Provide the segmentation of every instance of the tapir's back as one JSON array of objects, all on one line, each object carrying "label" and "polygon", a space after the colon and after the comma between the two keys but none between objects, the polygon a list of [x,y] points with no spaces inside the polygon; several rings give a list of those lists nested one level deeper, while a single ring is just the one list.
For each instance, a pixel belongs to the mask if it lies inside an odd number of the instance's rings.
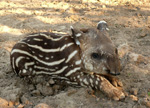
[{"label": "tapir's back", "polygon": [[81,63],[79,51],[79,49],[75,44],[73,39],[68,35],[59,34],[49,33],[37,33],[35,34],[31,34],[29,35],[21,41],[16,44],[13,48],[11,54],[11,64],[14,71],[21,76],[31,76],[37,74],[42,74],[55,75],[68,76],[72,74],[74,72],[71,70],[76,70],[76,71],[81,69],[81,66],[79,66]]}]

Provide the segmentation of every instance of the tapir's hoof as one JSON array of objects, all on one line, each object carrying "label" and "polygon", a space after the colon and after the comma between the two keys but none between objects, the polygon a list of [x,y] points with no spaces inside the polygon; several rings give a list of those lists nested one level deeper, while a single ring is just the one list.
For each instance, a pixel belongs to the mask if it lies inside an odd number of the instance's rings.
[{"label": "tapir's hoof", "polygon": [[112,91],[111,97],[115,100],[121,100],[125,98],[125,95],[121,89],[116,88],[115,87]]},{"label": "tapir's hoof", "polygon": [[101,77],[101,82],[102,80],[101,85],[100,87],[103,92],[106,93],[107,96],[115,100],[120,100],[124,98],[125,98],[125,93],[124,93],[122,88],[119,86],[117,85],[121,85],[122,87],[122,83],[120,83],[120,80],[113,79],[110,83],[110,80],[105,79],[107,78]]}]

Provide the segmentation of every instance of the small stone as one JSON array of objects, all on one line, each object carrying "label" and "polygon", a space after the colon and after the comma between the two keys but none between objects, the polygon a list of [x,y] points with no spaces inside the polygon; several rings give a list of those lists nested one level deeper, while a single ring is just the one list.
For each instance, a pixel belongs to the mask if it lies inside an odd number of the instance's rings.
[{"label": "small stone", "polygon": [[103,10],[105,7],[106,9],[106,5],[102,5]]},{"label": "small stone", "polygon": [[138,97],[137,97],[133,95],[128,96],[134,101],[138,101]]},{"label": "small stone", "polygon": [[8,106],[8,101],[4,99],[0,98],[0,108],[7,108]]},{"label": "small stone", "polygon": [[150,25],[150,16],[148,16],[147,19],[147,23],[149,23]]},{"label": "small stone", "polygon": [[147,33],[143,32],[142,33],[141,31],[140,36],[143,37],[147,36]]},{"label": "small stone", "polygon": [[13,107],[15,103],[11,101],[9,101],[9,107]]},{"label": "small stone", "polygon": [[119,45],[117,49],[118,49],[118,54],[120,58],[122,58],[126,55],[128,54],[131,49],[129,45],[127,44],[123,44]]},{"label": "small stone", "polygon": [[73,7],[68,10],[70,13],[75,13],[79,12],[79,10]]},{"label": "small stone", "polygon": [[147,106],[147,108],[150,108],[150,101],[146,98],[141,98],[139,101],[141,104]]},{"label": "small stone", "polygon": [[44,103],[41,103],[37,105],[33,108],[52,108],[50,106]]},{"label": "small stone", "polygon": [[51,79],[48,81],[50,85],[55,84],[54,80],[52,79]]},{"label": "small stone", "polygon": [[143,63],[146,64],[148,63],[148,59],[142,55],[134,53],[130,53],[129,55],[130,59],[131,60],[137,64]]},{"label": "small stone", "polygon": [[22,103],[28,105],[29,104],[33,104],[23,95],[21,98]]},{"label": "small stone", "polygon": [[33,85],[31,83],[29,86],[29,90],[32,91],[35,89]]},{"label": "small stone", "polygon": [[41,94],[39,90],[35,90],[30,93],[35,96],[40,96]]},{"label": "small stone", "polygon": [[24,108],[24,105],[20,104],[16,107],[19,108]]},{"label": "small stone", "polygon": [[130,92],[134,95],[137,95],[138,91],[138,89],[136,88],[132,88]]},{"label": "small stone", "polygon": [[39,84],[38,84],[36,88],[40,91],[41,94],[45,96],[52,95],[53,94],[53,90],[50,86],[46,86]]},{"label": "small stone", "polygon": [[124,92],[125,96],[128,97],[130,95],[126,92]]}]

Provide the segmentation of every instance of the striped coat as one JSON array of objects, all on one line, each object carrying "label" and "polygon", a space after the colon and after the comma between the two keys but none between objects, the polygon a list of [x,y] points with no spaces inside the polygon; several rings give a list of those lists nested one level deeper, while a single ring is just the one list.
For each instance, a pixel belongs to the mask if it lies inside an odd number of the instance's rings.
[{"label": "striped coat", "polygon": [[[116,49],[107,35],[107,25],[105,21],[101,21],[96,28],[87,29],[79,30],[72,28],[71,27],[72,35],[58,34],[45,32],[43,33],[36,33],[30,34],[22,40],[17,43],[13,48],[11,52],[11,63],[13,71],[21,77],[30,77],[41,74],[48,75],[54,79],[58,79],[64,81],[69,84],[72,84],[82,86],[90,87],[94,89],[103,90],[104,88],[102,82],[105,81],[107,82],[106,84],[110,85],[106,79],[100,76],[102,70],[106,70],[104,71],[111,74],[118,74],[120,68],[118,68],[120,64],[117,54]],[[122,92],[118,95],[121,96]],[[92,71],[95,74],[91,74]]]}]

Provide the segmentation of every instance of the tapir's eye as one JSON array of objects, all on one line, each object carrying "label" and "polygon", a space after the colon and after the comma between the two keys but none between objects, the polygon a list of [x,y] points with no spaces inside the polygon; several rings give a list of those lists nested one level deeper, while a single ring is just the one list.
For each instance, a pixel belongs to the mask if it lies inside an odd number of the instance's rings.
[{"label": "tapir's eye", "polygon": [[93,53],[91,54],[92,58],[96,59],[100,58],[99,54],[97,53]]}]

